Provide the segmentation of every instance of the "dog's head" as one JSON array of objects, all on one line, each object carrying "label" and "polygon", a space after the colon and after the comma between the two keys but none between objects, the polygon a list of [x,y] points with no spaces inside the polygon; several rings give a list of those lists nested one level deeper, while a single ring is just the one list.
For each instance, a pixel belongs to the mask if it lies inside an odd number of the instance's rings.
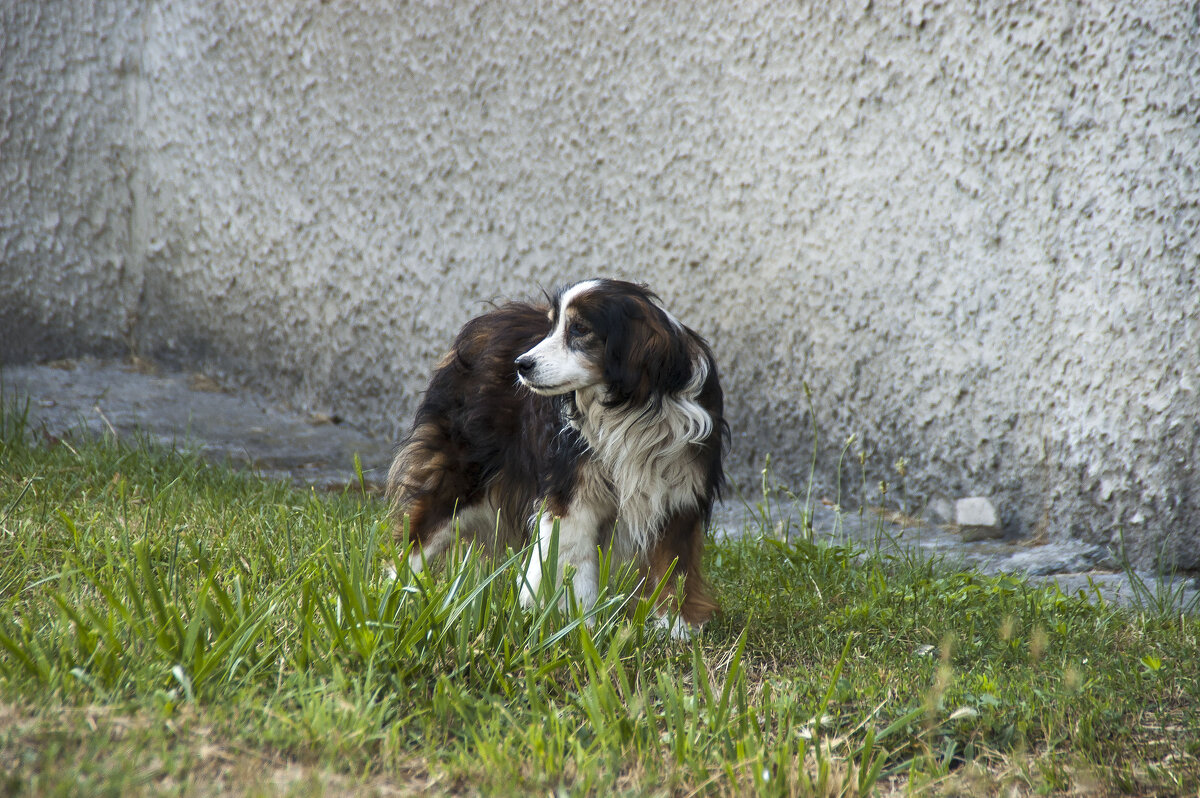
[{"label": "dog's head", "polygon": [[692,377],[692,366],[686,329],[657,303],[657,297],[644,286],[617,280],[588,280],[562,289],[552,298],[549,313],[552,329],[545,339],[516,359],[518,379],[533,392],[551,397],[600,385],[605,388],[604,401],[611,406],[646,403],[682,390]]}]

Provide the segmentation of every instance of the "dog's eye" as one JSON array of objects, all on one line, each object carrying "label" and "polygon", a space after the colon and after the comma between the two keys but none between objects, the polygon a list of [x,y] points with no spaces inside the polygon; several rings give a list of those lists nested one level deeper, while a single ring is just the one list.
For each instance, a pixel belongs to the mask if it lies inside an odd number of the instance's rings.
[{"label": "dog's eye", "polygon": [[568,335],[572,338],[583,338],[592,333],[592,330],[586,324],[578,321],[572,323],[568,329]]}]

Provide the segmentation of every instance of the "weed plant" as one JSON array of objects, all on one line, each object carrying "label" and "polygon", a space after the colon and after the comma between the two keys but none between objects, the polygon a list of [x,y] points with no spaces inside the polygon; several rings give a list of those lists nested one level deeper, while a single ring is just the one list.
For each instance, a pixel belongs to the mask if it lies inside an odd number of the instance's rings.
[{"label": "weed plant", "polygon": [[0,790],[7,794],[296,794],[417,792],[485,794],[856,795],[875,793],[1145,792],[1195,795],[1200,787],[1200,697],[1196,618],[1163,612],[1131,612],[1027,583],[815,542],[810,533],[774,538],[769,505],[758,533],[709,545],[707,568],[724,612],[690,643],[672,642],[649,629],[630,574],[605,566],[605,592],[587,614],[547,579],[541,611],[523,611],[516,598],[527,550],[488,557],[468,547],[441,566],[413,575],[391,540],[383,505],[357,489],[326,495],[265,481],[139,441],[49,439],[28,428],[23,413],[8,406],[0,415]]}]

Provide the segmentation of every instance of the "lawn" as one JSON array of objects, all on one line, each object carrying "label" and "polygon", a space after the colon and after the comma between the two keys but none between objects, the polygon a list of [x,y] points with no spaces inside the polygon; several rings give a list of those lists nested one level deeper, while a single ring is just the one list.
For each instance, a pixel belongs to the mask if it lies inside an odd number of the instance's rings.
[{"label": "lawn", "polygon": [[488,560],[477,554],[414,577],[390,539],[383,504],[360,490],[325,495],[263,480],[135,441],[49,439],[27,428],[22,412],[9,407],[0,412],[0,790],[5,794],[543,794],[669,795],[1039,794],[1200,794],[1200,619],[1149,609],[1123,609],[1008,578],[953,571],[940,565],[805,540],[775,541],[762,529],[735,542],[710,543],[706,564],[724,612],[690,643],[671,642],[646,628],[644,606],[630,605],[631,575],[611,573],[608,588],[587,619],[549,597],[542,612],[525,612],[515,599],[523,552]]}]

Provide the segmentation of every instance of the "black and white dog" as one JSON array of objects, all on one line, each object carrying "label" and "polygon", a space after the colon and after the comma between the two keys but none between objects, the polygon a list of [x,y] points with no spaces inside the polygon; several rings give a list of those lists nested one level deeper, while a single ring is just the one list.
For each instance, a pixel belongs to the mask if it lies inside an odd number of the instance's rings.
[{"label": "black and white dog", "polygon": [[559,521],[559,561],[574,565],[573,588],[582,606],[590,606],[597,596],[598,548],[610,547],[617,560],[634,560],[643,575],[643,590],[652,591],[674,563],[672,577],[660,599],[656,617],[665,625],[676,612],[683,623],[671,627],[672,634],[684,636],[707,621],[717,609],[701,574],[704,528],[723,483],[722,455],[728,432],[715,360],[705,340],[674,318],[645,287],[620,280],[587,280],[561,289],[546,306],[511,302],[468,322],[436,369],[409,431],[389,471],[388,488],[396,537],[402,544],[406,526],[415,545],[410,561],[414,569],[446,550],[457,534],[492,546],[524,544],[532,535],[539,543],[522,583],[521,600],[527,607],[534,602],[555,520]]}]

